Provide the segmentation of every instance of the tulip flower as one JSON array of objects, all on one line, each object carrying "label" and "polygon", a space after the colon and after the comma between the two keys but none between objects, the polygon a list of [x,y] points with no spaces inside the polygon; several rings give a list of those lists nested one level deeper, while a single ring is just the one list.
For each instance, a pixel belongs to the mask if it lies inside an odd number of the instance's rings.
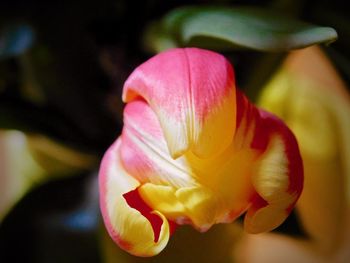
[{"label": "tulip flower", "polygon": [[349,262],[350,254],[350,154],[350,124],[349,120],[350,112],[350,98],[345,84],[321,49],[317,47],[312,47],[303,50],[292,52],[283,64],[281,68],[264,89],[260,101],[260,105],[264,106],[282,118],[291,128],[295,134],[299,143],[305,170],[305,183],[303,192],[296,205],[298,218],[308,238],[301,239],[285,235],[268,233],[258,236],[246,235],[241,244],[236,250],[240,262]]},{"label": "tulip flower", "polygon": [[127,103],[124,112],[124,127],[122,133],[104,155],[99,172],[101,209],[105,224],[112,239],[122,248],[131,254],[139,256],[152,256],[161,252],[166,245],[172,232],[179,225],[189,224],[203,233],[216,223],[230,223],[245,212],[244,229],[251,233],[265,232],[273,229],[282,223],[291,211],[301,192],[303,184],[303,169],[299,150],[294,136],[283,122],[271,114],[252,105],[235,85],[233,68],[222,55],[210,51],[193,48],[168,50],[155,56],[136,68],[126,81],[123,90],[123,100]]}]

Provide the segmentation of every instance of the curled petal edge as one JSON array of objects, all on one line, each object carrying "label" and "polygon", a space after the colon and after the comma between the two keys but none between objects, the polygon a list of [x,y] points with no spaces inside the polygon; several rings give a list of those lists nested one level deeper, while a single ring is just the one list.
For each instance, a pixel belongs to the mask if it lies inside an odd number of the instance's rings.
[{"label": "curled petal edge", "polygon": [[257,134],[266,134],[267,146],[263,154],[257,162],[252,178],[252,183],[255,189],[256,193],[253,197],[252,204],[245,217],[244,226],[248,233],[258,233],[270,231],[280,225],[287,217],[293,208],[300,195],[303,188],[303,167],[296,139],[292,133],[283,122],[271,114],[260,110],[262,124],[258,125],[259,129],[267,129],[267,131],[258,131]]},{"label": "curled petal edge", "polygon": [[[121,139],[118,139],[109,149],[103,158],[99,175],[100,201],[100,205],[103,218],[108,231],[113,240],[122,248],[131,254],[144,257],[153,256],[161,252],[167,244],[170,236],[170,228],[169,223],[165,216],[158,211],[149,211],[147,218],[144,214],[145,211],[139,211],[132,207],[132,200],[127,197],[128,193],[136,191],[140,184],[137,180],[130,176],[125,170],[120,160],[119,151]],[[154,221],[152,223],[152,218],[156,220],[161,221],[160,225],[159,233],[155,233]]]}]

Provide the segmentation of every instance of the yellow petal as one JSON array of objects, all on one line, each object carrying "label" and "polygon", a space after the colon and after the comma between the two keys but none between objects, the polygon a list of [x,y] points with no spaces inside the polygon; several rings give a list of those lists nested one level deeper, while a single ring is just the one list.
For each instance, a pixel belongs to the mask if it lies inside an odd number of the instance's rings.
[{"label": "yellow petal", "polygon": [[163,186],[151,184],[144,184],[140,189],[140,193],[143,198],[149,205],[165,214],[167,218],[171,219],[179,224],[189,223],[202,232],[208,230],[214,222],[215,224],[216,212],[219,207],[214,193],[203,187],[183,187],[178,189],[168,186]]},{"label": "yellow petal", "polygon": [[176,220],[180,217],[185,217],[186,211],[184,205],[177,199],[176,195],[176,190],[173,186],[158,185],[149,183],[145,183],[147,184],[142,185],[139,190],[142,197],[145,201],[148,204],[156,210],[161,211],[166,215],[168,219]]},{"label": "yellow petal", "polygon": [[207,231],[216,221],[217,214],[220,209],[220,204],[217,199],[217,195],[209,189],[203,187],[185,187],[180,189],[175,193],[178,199],[185,207],[187,211],[187,215],[191,220],[192,224],[201,232]]},{"label": "yellow petal", "polygon": [[[281,224],[288,215],[290,211],[289,209],[298,197],[298,193],[292,193],[289,191],[290,179],[288,167],[289,167],[289,161],[286,154],[285,144],[278,135],[274,135],[266,151],[256,165],[252,178],[252,182],[257,193],[262,199],[253,201],[253,206],[248,211],[245,218],[244,225],[246,230],[251,233],[258,233],[272,230]],[[254,203],[258,201],[258,205]]]},{"label": "yellow petal", "polygon": [[119,157],[120,139],[107,151],[104,157],[101,166],[99,178],[100,180],[101,207],[104,220],[110,235],[119,246],[132,254],[140,256],[152,256],[160,253],[167,243],[170,235],[170,231],[168,222],[164,215],[157,211],[152,212],[162,220],[161,228],[159,231],[159,236],[157,241],[151,222],[137,209],[131,207],[127,201],[125,194],[136,189],[139,185],[139,182],[127,173],[121,163]]}]

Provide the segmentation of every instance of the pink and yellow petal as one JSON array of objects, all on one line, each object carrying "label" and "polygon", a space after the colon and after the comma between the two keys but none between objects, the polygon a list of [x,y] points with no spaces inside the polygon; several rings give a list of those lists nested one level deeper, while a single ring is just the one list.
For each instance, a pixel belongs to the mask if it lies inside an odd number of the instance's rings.
[{"label": "pink and yellow petal", "polygon": [[166,149],[165,141],[160,132],[161,128],[153,112],[147,103],[141,100],[136,100],[127,104],[125,111],[125,124],[122,137],[121,156],[124,167],[127,171],[144,184],[139,189],[142,197],[148,205],[161,212],[168,218],[181,224],[188,223],[203,231],[208,229],[212,225],[219,222],[225,222],[238,216],[248,207],[249,196],[253,191],[247,173],[254,155],[246,151],[235,154],[233,147],[229,147],[221,154],[212,158],[202,159],[191,153],[185,155],[175,160],[171,158]]},{"label": "pink and yellow petal", "polygon": [[136,100],[127,104],[124,113],[124,117],[125,123],[122,135],[123,142],[121,146],[121,158],[126,170],[141,182],[145,183],[147,182],[164,185],[170,185],[176,187],[195,185],[195,181],[192,176],[192,172],[186,161],[182,157],[176,160],[172,159],[168,152],[166,143],[158,120],[155,114],[147,103],[142,100]]},{"label": "pink and yellow petal", "polygon": [[[262,119],[258,131],[260,135],[265,133],[267,146],[264,152],[256,162],[252,179],[252,183],[256,191],[256,195],[252,201],[252,206],[248,211],[245,218],[245,227],[248,232],[255,233],[269,231],[277,227],[284,221],[291,211],[300,195],[303,187],[303,168],[296,140],[290,130],[278,119],[272,115],[264,111],[260,111]],[[265,138],[259,138],[260,141]],[[265,144],[263,141],[259,144]],[[265,131],[260,130],[265,129]]]},{"label": "pink and yellow petal", "polygon": [[125,250],[132,254],[140,256],[152,256],[158,254],[167,244],[170,234],[170,228],[167,218],[157,211],[148,210],[144,209],[145,205],[142,204],[142,200],[137,200],[137,195],[133,194],[137,189],[140,183],[126,172],[120,160],[119,151],[121,141],[119,138],[110,148],[106,153],[102,161],[99,180],[100,180],[100,201],[103,218],[108,231],[110,235],[117,244]]},{"label": "pink and yellow petal", "polygon": [[130,76],[124,86],[123,100],[129,102],[139,97],[144,98],[150,105],[159,119],[171,156],[175,159],[190,150],[200,157],[207,157],[222,152],[232,141],[235,130],[235,119],[236,111],[234,85],[234,77],[232,67],[224,57],[214,52],[191,48],[185,49],[173,49],[157,55],[138,67]]}]

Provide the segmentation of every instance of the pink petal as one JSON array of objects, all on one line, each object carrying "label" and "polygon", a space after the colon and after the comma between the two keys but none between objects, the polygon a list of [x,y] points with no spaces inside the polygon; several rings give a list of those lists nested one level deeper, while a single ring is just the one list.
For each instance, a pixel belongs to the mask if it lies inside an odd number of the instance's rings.
[{"label": "pink petal", "polygon": [[245,227],[249,232],[254,233],[269,231],[281,224],[290,213],[301,193],[303,186],[303,167],[297,143],[295,137],[283,122],[271,114],[259,109],[261,118],[256,126],[255,137],[252,142],[252,147],[265,149],[263,153],[256,162],[255,172],[252,177],[252,182],[257,194],[252,198],[252,206],[248,211],[245,218]]},{"label": "pink petal", "polygon": [[124,121],[125,123],[122,135],[123,142],[121,146],[121,158],[125,169],[142,183],[150,182],[156,184],[169,184],[175,187],[191,186],[195,184],[194,180],[191,176],[191,172],[188,168],[187,163],[181,158],[173,160],[169,154],[165,140],[158,120],[155,114],[147,103],[142,100],[135,100],[127,104],[124,111]]},{"label": "pink petal", "polygon": [[233,69],[227,60],[222,56],[214,52],[193,48],[174,49],[161,53],[142,64],[131,74],[124,86],[123,98],[126,103],[140,97],[144,98],[150,105],[156,114],[163,130],[170,153],[175,159],[189,150],[202,157],[207,157],[222,152],[232,141],[235,130],[235,117],[236,113]]}]

